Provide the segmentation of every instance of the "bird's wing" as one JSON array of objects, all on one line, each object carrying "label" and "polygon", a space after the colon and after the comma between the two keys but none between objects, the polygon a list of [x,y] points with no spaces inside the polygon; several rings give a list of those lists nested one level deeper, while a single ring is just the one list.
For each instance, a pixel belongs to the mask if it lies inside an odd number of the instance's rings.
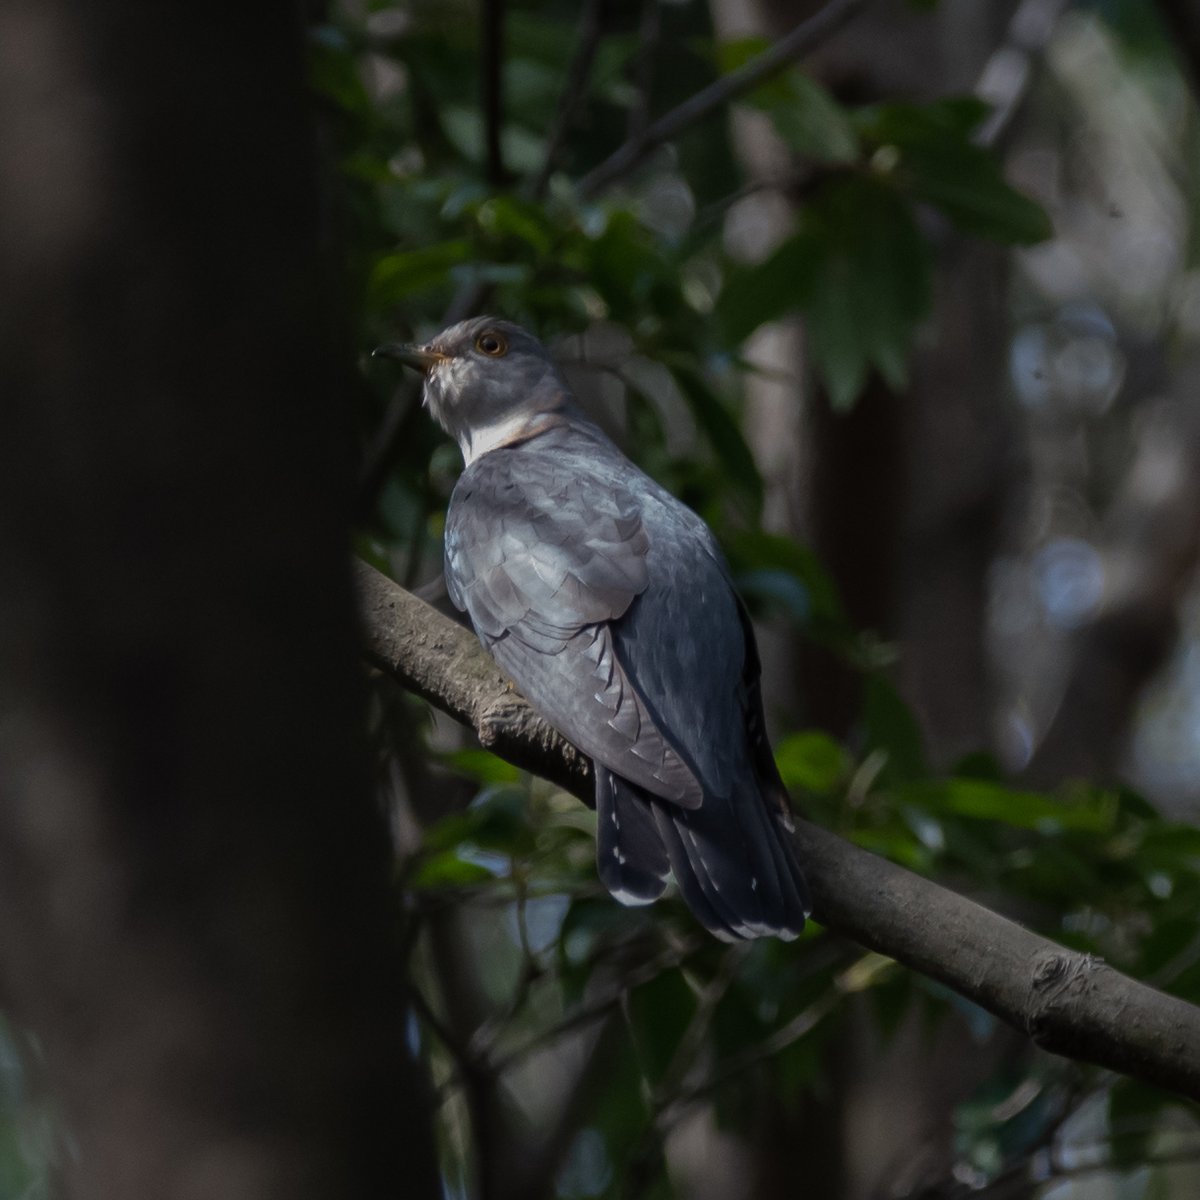
[{"label": "bird's wing", "polygon": [[657,796],[688,807],[697,807],[704,797],[694,770],[655,721],[649,707],[615,652],[612,622],[622,617],[650,583],[646,557],[649,546],[638,499],[615,472],[555,445],[543,449],[530,444],[481,456],[463,474],[452,498],[446,531],[446,575],[453,603],[468,613],[477,632],[501,666],[552,725],[588,755]]},{"label": "bird's wing", "polygon": [[[766,739],[759,682],[759,662],[748,620],[742,612],[722,558],[706,529],[682,505],[664,503],[646,509],[648,531],[655,549],[651,584],[614,628],[616,657],[630,673],[658,725],[672,736],[705,788],[704,804],[692,810],[650,801],[647,810],[678,885],[693,912],[717,937],[795,936],[803,926],[808,904],[806,887],[788,834],[787,799]],[[637,796],[623,795],[618,780],[610,801],[597,787],[598,855],[602,878],[613,893],[639,901],[657,894],[662,865],[644,828],[624,815],[636,806]],[[606,830],[604,819],[610,812],[616,828]],[[598,840],[607,831],[612,846]]]}]

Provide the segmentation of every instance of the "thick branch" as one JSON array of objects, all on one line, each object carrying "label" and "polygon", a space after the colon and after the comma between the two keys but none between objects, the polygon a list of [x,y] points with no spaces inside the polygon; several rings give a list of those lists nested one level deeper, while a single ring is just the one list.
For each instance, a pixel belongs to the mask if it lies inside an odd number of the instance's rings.
[{"label": "thick branch", "polygon": [[800,822],[799,837],[816,913],[824,924],[943,983],[1031,1037],[1041,1047],[1064,1056],[1100,1065],[1200,1100],[1200,1009],[1130,978],[1096,958],[1060,946],[954,892],[873,855],[810,823]]},{"label": "thick branch", "polygon": [[473,729],[484,746],[515,765],[549,779],[591,804],[591,762],[556,733],[515,690],[487,655],[472,634],[365,563],[355,564],[368,659],[411,691]]},{"label": "thick branch", "polygon": [[[943,983],[1025,1033],[1047,1050],[1134,1076],[1200,1101],[1200,1009],[1125,976],[1100,960],[1064,948],[959,895],[857,847],[809,822],[799,822],[798,836],[817,916],[824,924]],[[585,758],[552,730],[513,689],[470,634],[363,563],[357,567],[369,658],[429,702],[476,730],[485,745],[513,763],[559,783],[590,802],[590,768]]]}]

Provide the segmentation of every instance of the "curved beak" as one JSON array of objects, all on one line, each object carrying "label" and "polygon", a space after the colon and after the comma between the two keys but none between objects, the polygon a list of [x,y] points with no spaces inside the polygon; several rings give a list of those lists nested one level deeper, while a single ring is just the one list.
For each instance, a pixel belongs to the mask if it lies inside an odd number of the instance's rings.
[{"label": "curved beak", "polygon": [[405,343],[389,343],[380,346],[372,351],[372,357],[386,357],[394,359],[407,366],[417,369],[426,374],[438,363],[450,356],[425,346]]}]

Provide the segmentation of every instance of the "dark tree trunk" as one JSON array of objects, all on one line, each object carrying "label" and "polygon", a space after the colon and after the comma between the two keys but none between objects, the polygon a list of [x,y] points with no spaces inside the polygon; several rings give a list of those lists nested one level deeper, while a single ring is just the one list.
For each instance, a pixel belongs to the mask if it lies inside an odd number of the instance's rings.
[{"label": "dark tree trunk", "polygon": [[0,0],[0,524],[0,1004],[44,1046],[45,1080],[72,1145],[61,1183],[70,1197],[330,1197],[440,1194],[418,1073],[404,1046],[404,999],[384,825],[372,808],[359,742],[361,704],[345,527],[350,495],[349,439],[337,412],[337,341],[325,308],[313,141],[303,84],[302,30],[297,6],[164,6],[127,0]]}]

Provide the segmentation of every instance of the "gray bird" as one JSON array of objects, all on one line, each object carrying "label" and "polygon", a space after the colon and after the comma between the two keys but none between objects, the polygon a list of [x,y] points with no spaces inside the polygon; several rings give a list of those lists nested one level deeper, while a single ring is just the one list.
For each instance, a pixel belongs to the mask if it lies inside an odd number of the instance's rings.
[{"label": "gray bird", "polygon": [[424,372],[424,401],[440,426],[460,444],[466,466],[452,493],[445,530],[445,573],[451,600],[467,613],[482,644],[546,720],[594,761],[598,875],[621,903],[641,906],[661,897],[670,872],[699,922],[720,938],[796,937],[811,907],[793,847],[787,797],[766,739],[755,640],[723,556],[705,522],[634,465],[583,412],[543,345],[517,325],[485,316],[453,325],[425,345],[391,345],[378,350]]}]

